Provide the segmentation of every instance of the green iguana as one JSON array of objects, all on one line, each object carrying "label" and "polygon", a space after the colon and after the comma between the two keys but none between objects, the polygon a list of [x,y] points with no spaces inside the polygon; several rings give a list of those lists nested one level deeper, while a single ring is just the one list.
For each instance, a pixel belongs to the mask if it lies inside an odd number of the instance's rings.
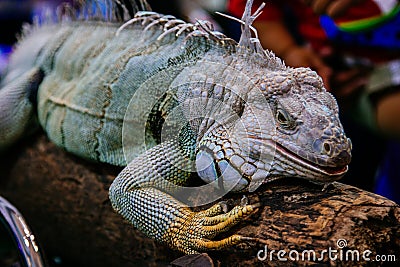
[{"label": "green iguana", "polygon": [[[227,192],[254,191],[263,183],[285,176],[305,178],[315,182],[328,183],[338,179],[346,173],[351,157],[351,141],[346,137],[338,116],[338,106],[333,96],[326,91],[320,77],[308,68],[289,68],[271,52],[262,49],[252,24],[263,7],[251,14],[252,1],[248,0],[242,20],[242,35],[238,43],[213,29],[209,22],[187,23],[174,17],[151,12],[145,0],[139,2],[106,1],[87,1],[78,10],[64,4],[59,10],[57,21],[53,23],[51,13],[41,22],[26,29],[13,54],[7,70],[1,81],[0,98],[0,149],[4,150],[40,125],[55,144],[76,155],[91,160],[125,167],[112,184],[109,195],[113,208],[136,227],[147,235],[185,253],[191,253],[224,248],[252,238],[234,235],[221,240],[213,240],[216,235],[227,230],[254,211],[260,204],[243,203],[228,211],[223,201],[201,212],[192,212],[188,198],[196,193],[204,199],[199,204],[211,203]],[[206,185],[190,187],[192,181],[197,179]],[[212,185],[216,193],[208,194],[207,184]],[[132,15],[132,9],[141,10]]]}]

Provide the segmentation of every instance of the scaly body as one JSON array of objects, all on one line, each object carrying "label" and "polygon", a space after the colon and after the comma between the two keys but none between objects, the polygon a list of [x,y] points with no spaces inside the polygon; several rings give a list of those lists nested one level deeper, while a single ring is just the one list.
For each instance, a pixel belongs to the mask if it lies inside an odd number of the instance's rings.
[{"label": "scaly body", "polygon": [[[338,117],[337,103],[325,89],[317,74],[306,68],[295,69],[287,67],[270,52],[264,51],[249,38],[251,21],[250,2],[242,19],[244,24],[242,38],[239,44],[212,29],[208,23],[200,22],[194,25],[152,12],[141,12],[122,27],[115,17],[109,16],[112,21],[80,20],[37,26],[21,40],[1,84],[0,97],[0,149],[7,147],[39,123],[53,142],[70,152],[88,159],[125,167],[110,187],[110,199],[114,208],[147,235],[186,253],[222,248],[243,241],[245,237],[235,235],[219,241],[209,240],[223,232],[259,207],[245,203],[227,212],[224,204],[220,203],[203,212],[193,212],[185,202],[175,199],[188,193],[189,178],[194,176],[218,187],[218,193],[254,191],[262,183],[285,176],[301,177],[324,183],[338,179],[346,172],[350,157],[351,143],[345,136]],[[217,194],[209,197],[208,202],[216,199]]]}]

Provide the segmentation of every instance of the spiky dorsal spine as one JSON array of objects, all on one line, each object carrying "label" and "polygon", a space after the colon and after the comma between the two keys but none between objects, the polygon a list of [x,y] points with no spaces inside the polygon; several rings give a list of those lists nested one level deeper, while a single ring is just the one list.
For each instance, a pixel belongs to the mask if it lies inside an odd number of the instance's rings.
[{"label": "spiky dorsal spine", "polygon": [[[108,22],[117,22],[122,23],[135,18],[135,14],[139,11],[151,11],[151,7],[146,0],[74,0],[72,4],[64,3],[58,7],[56,12],[49,10],[45,10],[36,21],[33,26],[24,27],[24,31],[21,37],[28,35],[35,26],[52,23],[59,23],[64,21],[79,20],[92,20]],[[241,19],[234,18],[226,15],[225,16],[235,20],[242,24],[242,34],[240,40],[235,49],[246,58],[262,66],[275,70],[283,70],[287,68],[280,58],[276,57],[272,51],[264,50],[260,43],[256,29],[252,25],[255,20],[261,13],[265,5],[264,2],[252,15],[253,0],[247,0],[245,10]],[[232,47],[232,40],[222,34],[212,31],[211,29],[205,28],[203,24],[199,22],[194,29],[196,28],[206,33],[210,39],[215,39],[225,46]]]},{"label": "spiky dorsal spine", "polygon": [[253,14],[252,13],[253,0],[247,0],[244,12],[241,19],[236,18],[216,11],[216,13],[240,23],[242,32],[239,42],[237,46],[237,50],[248,56],[262,66],[277,70],[285,70],[286,68],[285,64],[280,58],[276,57],[273,52],[268,50],[264,50],[259,40],[257,31],[252,25],[253,23],[262,12],[262,9],[266,6],[263,2]]}]

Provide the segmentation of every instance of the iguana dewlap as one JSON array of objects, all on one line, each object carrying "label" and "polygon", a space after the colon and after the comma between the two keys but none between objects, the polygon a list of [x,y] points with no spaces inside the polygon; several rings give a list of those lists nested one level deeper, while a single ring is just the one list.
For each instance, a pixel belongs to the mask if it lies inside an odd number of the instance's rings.
[{"label": "iguana dewlap", "polygon": [[[213,29],[207,21],[189,24],[175,18],[148,11],[138,12],[129,22],[123,23],[129,10],[118,1],[88,1],[77,14],[69,6],[64,6],[65,18],[53,23],[45,22],[32,26],[25,32],[14,53],[6,73],[1,81],[0,98],[0,150],[4,150],[39,125],[44,129],[50,140],[71,153],[87,159],[125,167],[110,187],[110,199],[114,209],[147,235],[185,253],[193,253],[230,246],[249,239],[235,234],[219,241],[211,240],[218,234],[227,230],[256,209],[259,205],[243,203],[228,212],[222,202],[200,212],[193,212],[185,201],[185,193],[207,192],[200,188],[190,188],[189,178],[199,179],[217,188],[218,194],[208,196],[208,203],[229,192],[254,191],[263,183],[285,176],[305,178],[315,182],[327,183],[338,179],[346,173],[351,157],[351,142],[346,136],[339,120],[337,103],[331,94],[326,91],[320,77],[311,69],[286,67],[272,52],[262,50],[256,38],[251,38],[251,25],[258,12],[252,16],[249,11],[253,1],[248,1],[242,20],[242,36],[239,44]],[[100,2],[105,5],[94,6],[93,2]]]}]

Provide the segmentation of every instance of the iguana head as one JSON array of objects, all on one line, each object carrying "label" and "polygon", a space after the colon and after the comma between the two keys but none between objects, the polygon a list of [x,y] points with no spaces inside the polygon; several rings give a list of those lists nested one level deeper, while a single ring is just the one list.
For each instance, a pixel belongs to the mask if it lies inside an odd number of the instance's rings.
[{"label": "iguana head", "polygon": [[[274,158],[269,173],[270,177],[293,176],[304,177],[316,181],[326,182],[339,179],[346,173],[351,157],[351,141],[346,136],[339,119],[338,108],[336,101],[332,95],[324,88],[322,80],[315,72],[307,68],[287,68],[286,70],[271,72],[264,77],[258,84],[269,105],[273,118],[274,130],[269,137],[275,146]],[[251,98],[251,92],[248,99],[249,103],[257,100]],[[259,117],[256,110],[252,113]],[[257,87],[252,90],[257,91]]]},{"label": "iguana head", "polygon": [[205,134],[201,143],[205,144],[197,155],[197,162],[199,174],[205,181],[210,182],[222,176],[224,184],[237,183],[232,190],[254,190],[261,184],[282,177],[299,177],[318,182],[330,182],[341,178],[347,171],[351,156],[351,141],[346,137],[339,119],[338,108],[335,98],[324,88],[321,78],[313,71],[307,68],[291,68],[288,67],[272,71],[268,69],[248,90],[239,115],[230,126],[217,127]]}]

